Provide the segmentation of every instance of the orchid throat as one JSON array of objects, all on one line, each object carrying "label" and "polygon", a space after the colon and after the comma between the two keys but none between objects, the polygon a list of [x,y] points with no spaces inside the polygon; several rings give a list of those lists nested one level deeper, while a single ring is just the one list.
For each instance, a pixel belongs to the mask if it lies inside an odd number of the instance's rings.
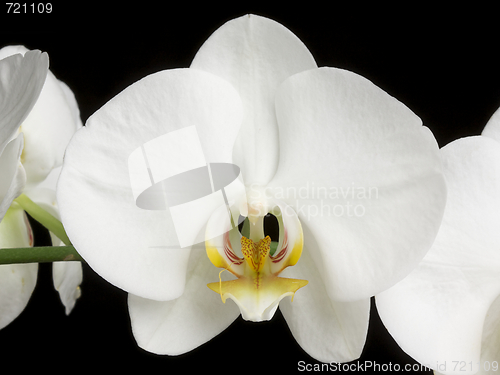
[{"label": "orchid throat", "polygon": [[[261,204],[258,209],[251,203],[248,208],[248,216],[240,226],[232,229],[227,218],[227,212],[223,209],[215,212],[209,220],[205,244],[208,257],[215,266],[223,269],[221,273],[226,270],[236,276],[235,280],[222,281],[219,273],[219,281],[206,285],[213,291],[220,294],[224,303],[228,298],[233,300],[238,306],[244,319],[256,322],[270,320],[273,316],[281,300],[287,296],[293,297],[297,290],[308,284],[307,280],[285,278],[277,276],[286,268],[295,265],[301,256],[303,245],[303,235],[301,225],[294,211],[283,203],[279,202],[269,209],[262,210]],[[272,243],[270,235],[265,235],[264,226],[264,217],[269,213],[276,217],[279,227],[279,241]],[[222,225],[228,230],[222,235],[210,239],[210,233]]]}]

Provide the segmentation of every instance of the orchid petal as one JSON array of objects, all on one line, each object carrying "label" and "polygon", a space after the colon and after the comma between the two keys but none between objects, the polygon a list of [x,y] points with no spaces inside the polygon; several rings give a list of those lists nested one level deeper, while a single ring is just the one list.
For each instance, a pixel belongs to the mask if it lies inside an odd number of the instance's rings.
[{"label": "orchid petal", "polygon": [[37,185],[36,188],[48,189],[51,190],[56,191],[57,185],[58,180],[62,169],[62,166],[53,169],[52,170],[47,177],[47,178]]},{"label": "orchid petal", "polygon": [[234,162],[242,168],[244,180],[249,185],[254,183],[263,185],[270,181],[278,166],[279,152],[279,139],[274,104],[275,93],[280,83],[293,74],[306,70],[316,68],[316,63],[305,45],[292,33],[279,23],[263,17],[252,15],[246,15],[228,22],[218,29],[214,33],[202,46],[193,60],[191,67],[213,73],[225,79],[234,86],[242,98],[244,114],[242,126],[234,147]]},{"label": "orchid petal", "polygon": [[[183,292],[189,248],[181,250],[170,211],[158,209],[154,210],[138,208],[135,200],[137,191],[131,188],[141,186],[139,177],[144,177],[142,187],[148,188],[150,181],[145,162],[141,173],[139,162],[133,165],[133,174],[129,173],[129,157],[147,143],[169,134],[195,127],[202,146],[201,161],[230,163],[232,148],[241,120],[241,102],[235,90],[226,82],[211,74],[191,69],[178,69],[152,74],[135,83],[111,100],[92,116],[84,127],[76,133],[68,146],[62,171],[58,184],[58,202],[64,226],[75,248],[96,272],[111,283],[129,292],[145,298],[160,300],[167,300],[179,297]],[[157,159],[149,172],[160,174],[184,161],[182,155],[176,158]],[[159,153],[170,151],[159,148]]]},{"label": "orchid petal", "polygon": [[0,60],[0,154],[8,142],[15,136],[18,129],[21,124],[26,118],[35,104],[43,87],[48,68],[48,55],[39,51],[29,51],[24,57],[19,54],[7,57]]},{"label": "orchid petal", "polygon": [[448,188],[448,199],[441,227],[434,244],[419,266],[404,280],[376,297],[377,306],[382,321],[403,350],[420,362],[443,373],[466,373],[453,366],[453,361],[473,362],[473,369],[468,366],[465,370],[470,373],[477,371],[480,358],[481,340],[485,318],[488,310],[500,292],[500,251],[500,233],[498,229],[500,217],[500,146],[495,140],[480,136],[459,139],[441,149],[444,173]]},{"label": "orchid petal", "polygon": [[205,285],[217,276],[217,272],[207,257],[203,248],[200,247],[192,250],[189,262],[185,292],[181,297],[170,301],[156,301],[144,299],[130,294],[128,300],[131,323],[134,336],[139,346],[148,351],[158,354],[178,355],[191,350],[208,341],[228,327],[239,316],[239,309],[233,304],[223,304],[217,294],[210,292]]},{"label": "orchid petal", "polygon": [[482,135],[485,136],[489,137],[496,140],[496,141],[500,142],[500,108],[495,111],[495,112],[490,118],[482,132]]},{"label": "orchid petal", "polygon": [[0,156],[0,170],[2,173],[2,177],[0,180],[0,222],[14,199],[18,197],[22,192],[25,186],[26,179],[26,175],[23,167],[19,160],[23,149],[23,135],[20,133],[17,137],[7,144]]},{"label": "orchid petal", "polygon": [[[36,283],[38,268],[38,264],[13,264],[0,266],[0,329],[8,325],[23,311],[27,304],[35,287]],[[25,213],[17,204],[13,204],[6,214],[3,220],[0,224],[0,252],[1,248],[24,247],[28,247],[33,245],[33,235]]]},{"label": "orchid petal", "polygon": [[[23,153],[22,160],[27,176],[27,188],[33,187],[46,178],[52,169],[61,165],[65,149],[70,139],[76,130],[82,126],[79,114],[79,110],[74,95],[65,83],[60,81],[49,71],[39,97],[29,114],[22,124],[21,129],[25,137],[25,148]],[[25,54],[29,51],[24,46],[9,46],[0,50],[0,58],[10,54]]]},{"label": "orchid petal", "polygon": [[[328,297],[324,282],[313,259],[317,254],[317,244],[308,240],[299,262],[293,267],[287,268],[282,275],[296,277],[308,280],[309,284],[303,290],[296,293],[293,299],[285,299],[281,301],[280,308],[294,337],[302,348],[315,359],[324,362],[346,362],[359,358],[365,343],[368,327],[370,304],[370,298],[352,302],[339,302]],[[303,226],[305,238],[312,238],[309,228]]]},{"label": "orchid petal", "polygon": [[498,296],[491,306],[486,316],[483,329],[481,350],[480,369],[476,375],[490,375],[497,374],[498,370],[500,355],[500,296]]},{"label": "orchid petal", "polygon": [[[330,68],[322,68],[296,74],[283,83],[277,95],[276,105],[280,132],[280,165],[275,177],[266,190],[295,209],[302,224],[308,226],[319,250],[314,260],[325,282],[329,297],[334,300],[353,301],[369,297],[389,287],[404,277],[418,264],[432,244],[440,223],[445,202],[446,188],[441,172],[437,144],[431,133],[409,109],[364,78],[351,72]],[[308,247],[305,237],[305,252]]]},{"label": "orchid petal", "polygon": [[49,70],[45,84],[38,100],[27,119],[23,123],[21,129],[25,136],[25,148],[23,154],[23,163],[27,176],[27,187],[35,186],[46,178],[53,169],[62,166],[64,152],[72,136],[82,126],[75,98],[70,89],[62,82],[56,79]]},{"label": "orchid petal", "polygon": [[61,301],[65,307],[66,316],[70,314],[74,307],[77,299],[81,297],[81,292],[80,285],[81,285],[83,276],[82,271],[82,266],[80,262],[54,262],[52,267],[53,275],[53,281],[55,289],[58,291]]}]

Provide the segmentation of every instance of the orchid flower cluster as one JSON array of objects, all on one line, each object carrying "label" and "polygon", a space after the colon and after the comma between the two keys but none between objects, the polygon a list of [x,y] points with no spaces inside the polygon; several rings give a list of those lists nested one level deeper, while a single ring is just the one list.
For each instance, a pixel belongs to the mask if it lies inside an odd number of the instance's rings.
[{"label": "orchid flower cluster", "polygon": [[[229,21],[214,32],[199,50],[189,68],[166,70],[149,75],[128,87],[92,115],[82,127],[76,100],[70,89],[49,71],[47,54],[18,47],[0,49],[0,202],[0,260],[8,253],[15,256],[0,266],[0,329],[7,325],[23,311],[36,283],[37,264],[22,258],[34,244],[26,212],[50,229],[53,245],[71,251],[54,262],[54,283],[69,314],[80,294],[81,259],[110,283],[129,293],[128,304],[134,338],[142,349],[158,354],[177,355],[198,347],[223,331],[241,314],[244,320],[258,322],[272,319],[278,306],[298,344],[312,357],[323,362],[348,362],[360,357],[366,338],[372,296],[385,326],[404,351],[424,365],[446,374],[496,371],[500,357],[500,185],[500,111],[493,116],[482,135],[459,139],[440,149],[432,133],[411,110],[366,79],[346,70],[317,66],[306,46],[286,27],[261,16],[248,15]],[[453,366],[457,360],[468,364],[466,369]]]},{"label": "orchid flower cluster", "polygon": [[[60,172],[66,147],[71,137],[82,125],[75,97],[67,85],[57,79],[48,69],[49,62],[47,54],[39,51],[29,51],[21,46],[9,46],[0,50],[0,87],[1,93],[0,128],[0,220],[0,246],[5,255],[7,248],[22,248],[33,247],[34,243],[33,233],[25,211],[37,218],[49,228],[53,246],[59,246],[69,242],[59,220],[59,214],[56,198],[56,185]],[[36,284],[38,263],[20,264],[15,253],[6,259],[11,263],[0,266],[0,328],[5,327],[21,313],[27,304]],[[58,290],[67,315],[71,312],[80,293],[79,285],[82,279],[82,271],[80,262],[53,262],[54,287]]]}]

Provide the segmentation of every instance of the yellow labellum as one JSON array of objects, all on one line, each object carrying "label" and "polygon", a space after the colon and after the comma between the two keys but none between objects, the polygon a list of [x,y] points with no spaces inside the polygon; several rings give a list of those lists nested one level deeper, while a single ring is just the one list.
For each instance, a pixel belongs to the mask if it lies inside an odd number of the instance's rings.
[{"label": "yellow labellum", "polygon": [[[245,261],[244,274],[237,274],[231,270],[231,265],[224,266],[239,278],[235,280],[214,282],[207,285],[213,291],[220,294],[224,304],[227,298],[233,299],[239,307],[244,319],[254,321],[270,320],[275,312],[281,299],[287,296],[293,296],[298,289],[308,284],[307,280],[294,279],[278,277],[279,272],[274,274],[270,270],[271,259],[269,255],[271,240],[268,235],[257,243],[243,236],[241,240],[241,250]],[[207,246],[207,254],[215,266],[223,266],[220,257],[215,256],[215,250]]]}]

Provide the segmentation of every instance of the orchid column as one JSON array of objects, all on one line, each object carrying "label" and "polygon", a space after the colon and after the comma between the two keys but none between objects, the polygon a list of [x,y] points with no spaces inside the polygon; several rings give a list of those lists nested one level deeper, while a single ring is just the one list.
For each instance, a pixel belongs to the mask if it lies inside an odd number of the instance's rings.
[{"label": "orchid column", "polygon": [[[279,305],[298,343],[313,357],[326,362],[358,359],[366,338],[370,298],[405,277],[424,256],[435,238],[443,213],[446,193],[436,143],[431,133],[409,109],[364,78],[353,73],[333,68],[317,68],[312,56],[299,39],[280,24],[251,14],[226,23],[205,42],[189,68],[163,71],[147,76],[124,90],[95,113],[69,143],[57,193],[63,221],[72,244],[93,269],[111,283],[129,292],[129,308],[134,336],[141,347],[154,353],[175,355],[191,350],[223,331],[240,313],[246,320],[270,320]],[[193,173],[206,185],[206,192],[188,202],[183,199],[192,185],[174,183]],[[218,188],[214,175],[218,165],[234,165],[235,177]],[[280,236],[272,247],[263,220],[269,213],[277,217]],[[242,233],[240,224],[249,225],[249,233]]]}]

